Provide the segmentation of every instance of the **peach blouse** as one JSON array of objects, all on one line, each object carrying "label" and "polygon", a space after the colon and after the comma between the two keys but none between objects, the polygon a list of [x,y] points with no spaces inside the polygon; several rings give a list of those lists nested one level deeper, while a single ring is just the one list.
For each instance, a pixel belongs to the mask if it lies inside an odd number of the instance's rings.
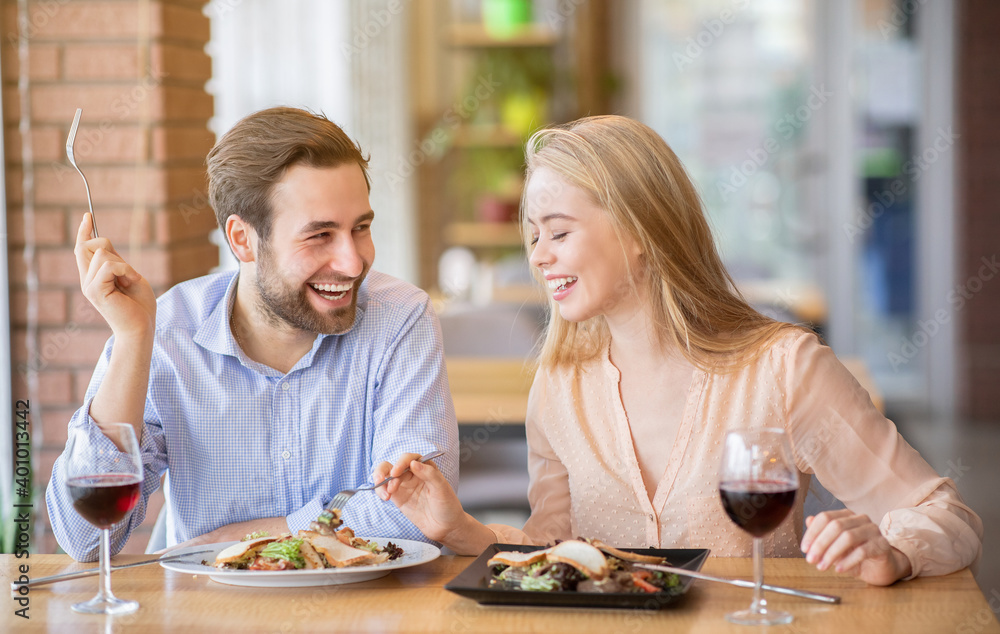
[{"label": "peach blouse", "polygon": [[709,548],[714,556],[751,556],[752,539],[727,517],[719,500],[717,474],[725,432],[735,428],[782,427],[788,432],[800,477],[800,487],[793,512],[781,526],[764,540],[765,557],[800,556],[805,495],[812,475],[849,508],[875,520],[890,543],[909,557],[914,576],[946,574],[979,561],[983,530],[980,518],[963,502],[950,478],[941,478],[897,432],[894,424],[878,412],[865,389],[814,334],[794,331],[780,337],[751,364],[732,374],[710,374],[695,368],[676,442],[651,437],[642,441],[662,444],[661,451],[670,453],[667,467],[650,501],[641,475],[619,389],[620,374],[607,355],[577,368],[539,369],[532,387],[526,419],[530,481],[528,494],[532,512],[522,531],[503,525],[490,525],[500,543],[543,543],[580,536],[597,538],[622,547]]}]

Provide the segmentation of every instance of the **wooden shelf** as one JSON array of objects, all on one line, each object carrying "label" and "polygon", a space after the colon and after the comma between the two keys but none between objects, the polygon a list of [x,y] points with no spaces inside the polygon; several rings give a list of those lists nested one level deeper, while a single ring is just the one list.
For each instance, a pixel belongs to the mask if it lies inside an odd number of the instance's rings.
[{"label": "wooden shelf", "polygon": [[498,37],[490,33],[479,23],[453,24],[448,33],[448,42],[450,46],[462,48],[539,47],[553,47],[560,41],[560,35],[555,31],[542,25],[529,25],[507,37]]},{"label": "wooden shelf", "polygon": [[453,246],[463,246],[471,248],[523,248],[523,243],[518,223],[512,223],[452,222],[446,225],[444,233],[446,243]]}]

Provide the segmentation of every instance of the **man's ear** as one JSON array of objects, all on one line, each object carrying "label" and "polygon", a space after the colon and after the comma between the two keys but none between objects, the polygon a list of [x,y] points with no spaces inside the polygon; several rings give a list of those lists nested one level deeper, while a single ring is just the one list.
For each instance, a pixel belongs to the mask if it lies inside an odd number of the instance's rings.
[{"label": "man's ear", "polygon": [[233,214],[227,218],[225,230],[226,238],[232,250],[239,261],[246,263],[254,262],[257,249],[258,237],[253,228],[237,215]]}]

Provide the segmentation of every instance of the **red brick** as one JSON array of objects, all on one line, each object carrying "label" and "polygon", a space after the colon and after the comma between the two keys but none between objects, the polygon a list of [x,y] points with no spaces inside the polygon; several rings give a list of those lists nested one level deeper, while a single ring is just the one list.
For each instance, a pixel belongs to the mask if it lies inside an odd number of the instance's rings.
[{"label": "red brick", "polygon": [[112,43],[88,43],[69,44],[65,45],[65,78],[69,80],[107,80],[111,79],[134,80],[142,71],[139,60],[139,49],[134,42]]},{"label": "red brick", "polygon": [[16,85],[8,85],[3,86],[3,114],[5,123],[16,125],[20,119],[20,97]]},{"label": "red brick", "polygon": [[206,239],[200,243],[178,245],[168,249],[150,249],[143,252],[141,261],[137,267],[155,288],[164,289],[179,282],[203,275],[218,264],[218,247]]},{"label": "red brick", "polygon": [[198,82],[199,87],[203,87],[204,83],[212,77],[211,57],[204,51],[203,44],[195,47],[163,43],[155,43],[151,48],[151,71],[153,76],[163,77],[167,82]]},{"label": "red brick", "polygon": [[40,249],[36,252],[37,262],[37,267],[39,283],[45,285],[57,285],[67,287],[79,287],[80,279],[75,257],[71,247]]},{"label": "red brick", "polygon": [[29,354],[28,349],[28,341],[26,329],[23,327],[11,327],[11,356],[12,356],[14,371],[19,372],[26,371],[26,365]]},{"label": "red brick", "polygon": [[[38,372],[29,373],[23,370],[13,372],[13,389],[14,399],[30,401],[33,421],[41,417],[42,409],[54,406],[63,406],[74,401],[72,390],[72,373],[66,370],[54,369],[48,369]],[[36,382],[33,386],[29,384],[29,380]],[[39,435],[35,440],[44,437]]]},{"label": "red brick", "polygon": [[[34,214],[31,242],[36,245],[61,245],[66,243],[67,237],[66,217],[65,212],[42,209],[37,209]],[[10,210],[8,214],[8,245],[24,246],[29,237],[26,233],[26,218],[21,210]]]},{"label": "red brick", "polygon": [[35,41],[82,39],[86,40],[103,39],[119,39],[127,41],[134,41],[138,33],[138,2],[94,1],[81,1],[69,2],[58,0],[54,2],[30,2],[30,26],[27,34]]},{"label": "red brick", "polygon": [[[34,125],[31,132],[33,161],[38,162],[65,161],[65,144],[68,131],[59,127]],[[4,151],[7,162],[23,163],[23,158],[20,132],[17,126],[10,125],[5,127]]]},{"label": "red brick", "polygon": [[11,318],[13,324],[21,326],[28,323],[27,315],[29,299],[34,296],[37,311],[34,317],[34,323],[41,325],[51,325],[65,323],[67,316],[67,292],[62,290],[40,290],[30,293],[26,290],[13,290],[11,294]]},{"label": "red brick", "polygon": [[24,259],[25,253],[23,248],[13,246],[8,249],[8,276],[12,286],[19,283],[24,284],[27,278],[28,266]]},{"label": "red brick", "polygon": [[81,366],[73,370],[73,388],[74,402],[80,404],[84,403],[88,387],[93,374],[94,367],[85,367]]},{"label": "red brick", "polygon": [[[29,66],[28,70],[30,78],[36,80],[52,80],[58,78],[60,73],[60,47],[55,44],[44,44],[36,43],[29,46],[28,60]],[[4,51],[10,53],[3,56],[3,69],[4,77],[9,81],[15,81],[20,75],[20,58],[17,47],[7,46]]]},{"label": "red brick", "polygon": [[82,400],[63,406],[54,403],[49,405],[48,400],[43,398],[42,402],[43,406],[42,419],[44,446],[53,448],[64,446],[67,440],[68,432],[68,424],[73,415],[83,404]]},{"label": "red brick", "polygon": [[207,191],[207,170],[202,164],[194,167],[184,166],[173,166],[162,169],[158,173],[163,182],[161,188],[165,196],[164,202],[183,204],[189,204],[200,200],[199,195]]},{"label": "red brick", "polygon": [[71,123],[78,107],[83,109],[85,120],[89,123],[114,124],[120,122],[136,122],[149,117],[154,110],[152,103],[160,100],[156,93],[161,89],[156,82],[141,83],[130,82],[118,85],[90,84],[41,84],[33,87],[31,93],[32,120],[45,123]]},{"label": "red brick", "polygon": [[204,127],[175,127],[157,126],[152,131],[152,159],[157,162],[174,161],[187,158],[202,165],[208,153],[213,146],[215,141],[213,133]]},{"label": "red brick", "polygon": [[[106,322],[102,316],[83,294],[80,289],[76,289],[70,292],[69,310],[70,310],[69,320],[78,326],[83,327],[106,327]],[[110,335],[110,329],[107,329],[108,335]]]},{"label": "red brick", "polygon": [[6,196],[8,204],[18,204],[23,203],[23,172],[20,167],[11,165],[7,168],[5,177],[6,189]]},{"label": "red brick", "polygon": [[[121,204],[115,205],[94,202],[100,236],[109,239],[117,252],[124,254],[135,247],[143,247],[149,243],[151,237],[149,224],[146,219],[148,212],[134,207]],[[67,222],[74,244],[83,215],[89,211],[85,206],[71,206],[68,213],[69,220]]]},{"label": "red brick", "polygon": [[[74,155],[78,164],[89,179],[89,167],[94,164],[109,163],[126,163],[134,165],[137,160],[146,160],[148,156],[148,132],[134,124],[105,119],[91,124],[80,124],[74,148]],[[72,169],[66,159],[65,164]],[[62,145],[65,149],[65,138]]]},{"label": "red brick", "polygon": [[175,40],[189,41],[203,44],[209,40],[211,32],[209,18],[200,8],[194,7],[167,4],[162,6],[162,10],[154,14],[152,22],[153,26],[153,31],[156,35]]},{"label": "red brick", "polygon": [[[163,200],[163,192],[158,187],[163,179],[157,177],[154,169],[147,170],[145,165],[102,165],[87,167],[85,172],[96,211],[111,206],[120,206],[148,202],[158,202]],[[81,204],[86,202],[86,194],[83,183],[77,174],[75,179],[66,178],[76,173],[71,170],[66,171],[54,166],[47,168],[42,167],[36,170],[35,176],[36,188],[36,204],[45,205],[54,205]]]},{"label": "red brick", "polygon": [[152,111],[154,121],[191,122],[202,124],[214,115],[214,102],[212,96],[205,92],[204,88],[192,88],[177,86],[165,86],[163,90],[163,98]]},{"label": "red brick", "polygon": [[190,201],[191,203],[163,210],[155,214],[155,221],[157,241],[163,244],[169,244],[204,236],[218,227],[213,209],[207,205],[207,198]]},{"label": "red brick", "polygon": [[103,329],[75,328],[62,328],[58,329],[45,329],[39,335],[38,362],[46,368],[69,365],[92,365],[96,363],[108,339],[108,332]]}]

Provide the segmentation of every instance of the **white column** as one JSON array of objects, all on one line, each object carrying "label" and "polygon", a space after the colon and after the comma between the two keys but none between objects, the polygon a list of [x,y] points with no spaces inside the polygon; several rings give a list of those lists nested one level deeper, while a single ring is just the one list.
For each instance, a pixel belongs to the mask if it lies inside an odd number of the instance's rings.
[{"label": "white column", "polygon": [[353,129],[364,150],[371,154],[370,173],[372,182],[371,201],[376,217],[373,228],[376,252],[374,268],[414,283],[418,280],[416,249],[415,199],[417,164],[429,158],[421,149],[409,116],[410,91],[407,53],[409,40],[408,30],[410,3],[399,0],[352,0],[350,14],[351,29],[347,46],[341,46],[340,58],[349,61],[354,110]]},{"label": "white column", "polygon": [[843,228],[857,224],[859,198],[855,160],[856,131],[857,127],[854,100],[849,90],[854,52],[852,38],[854,31],[854,0],[820,0],[817,7],[817,35],[823,43],[816,49],[820,58],[817,67],[819,83],[834,94],[828,105],[819,111],[815,122],[825,142],[828,160],[827,178],[819,201],[826,207],[828,256],[824,278],[828,309],[827,341],[838,355],[856,354],[855,295],[858,247]]},{"label": "white column", "polygon": [[[954,106],[955,84],[955,9],[953,0],[937,0],[922,4],[916,14],[915,34],[920,49],[923,78],[922,113],[917,133],[917,148],[945,148],[938,152],[932,169],[926,170],[918,182],[916,218],[917,315],[918,320],[935,324],[938,330],[928,336],[927,353],[921,356],[932,414],[949,421],[956,412],[956,335],[958,316],[947,300],[956,283],[956,242],[955,231],[956,203],[954,177],[957,145],[947,146],[955,129]],[[949,318],[945,321],[937,319],[943,314]]]}]

